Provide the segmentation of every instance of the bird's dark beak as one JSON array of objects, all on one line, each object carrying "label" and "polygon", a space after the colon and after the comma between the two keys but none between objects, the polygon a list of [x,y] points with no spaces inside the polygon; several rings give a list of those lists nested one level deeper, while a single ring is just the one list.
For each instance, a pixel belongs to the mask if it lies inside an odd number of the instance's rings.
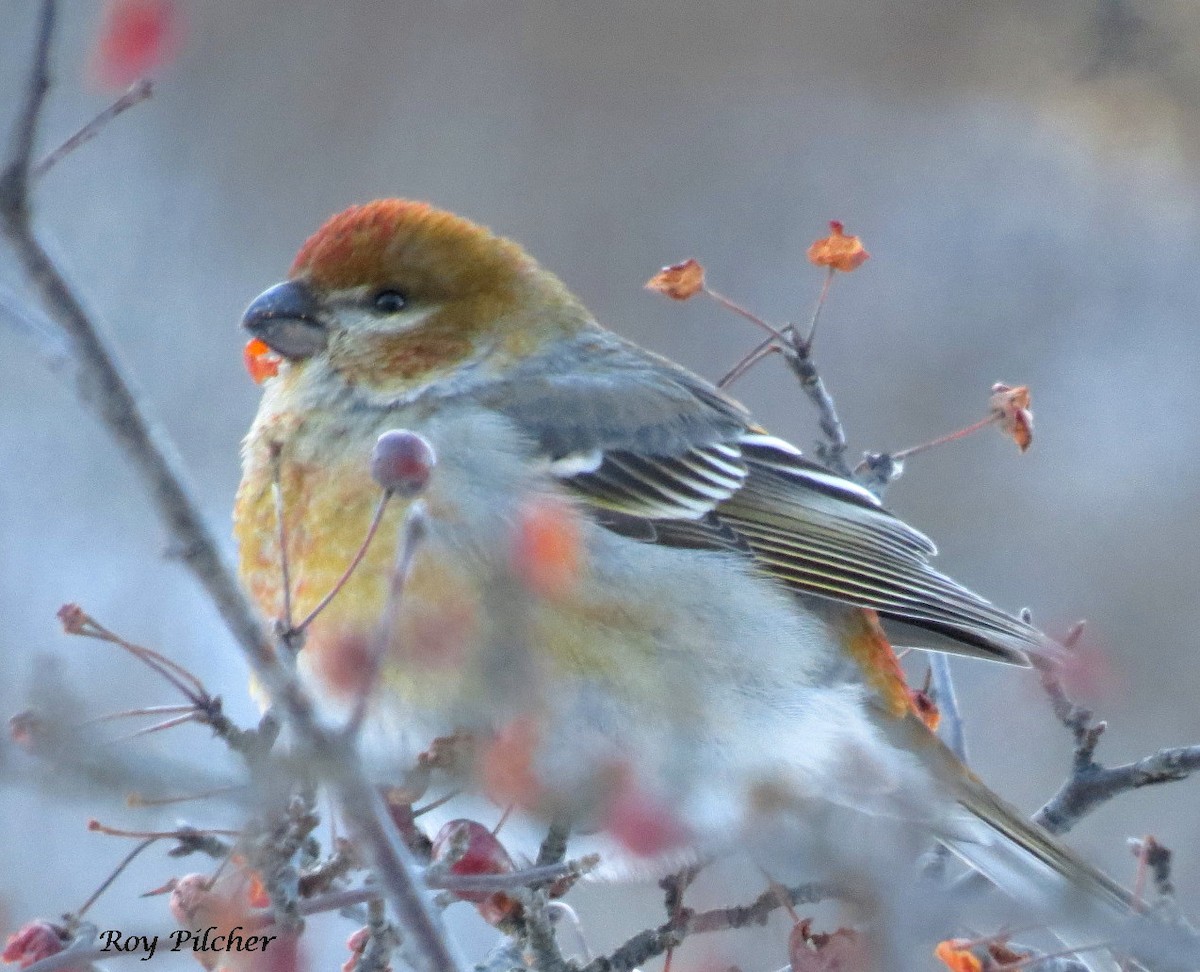
[{"label": "bird's dark beak", "polygon": [[320,320],[318,302],[310,287],[302,281],[294,280],[281,283],[267,290],[252,302],[243,316],[242,325],[276,352],[289,360],[303,360],[325,349],[328,338],[327,330]]}]

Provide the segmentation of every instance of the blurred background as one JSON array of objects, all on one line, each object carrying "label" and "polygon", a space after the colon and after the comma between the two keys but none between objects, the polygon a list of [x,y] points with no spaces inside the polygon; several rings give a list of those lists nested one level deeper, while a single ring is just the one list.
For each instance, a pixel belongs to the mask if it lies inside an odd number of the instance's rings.
[{"label": "blurred background", "polygon": [[[216,532],[226,537],[242,437],[259,394],[241,366],[240,311],[284,273],[299,243],[332,211],[385,194],[426,198],[518,239],[568,283],[607,325],[715,379],[760,336],[710,302],[673,303],[641,290],[658,265],[696,256],[717,288],[776,322],[808,318],[822,278],[803,253],[834,217],[862,236],[873,259],[832,288],[816,356],[857,452],[905,447],[982,417],[993,381],[1032,386],[1037,423],[1034,447],[1025,457],[994,430],[911,460],[888,504],[940,543],[940,566],[1007,608],[1030,607],[1051,632],[1088,618],[1086,670],[1077,687],[1110,723],[1100,758],[1116,763],[1199,738],[1200,482],[1193,469],[1200,432],[1200,272],[1200,11],[1190,2],[1078,0],[966,4],[941,0],[721,3],[708,0],[405,4],[360,0],[214,0],[178,4],[180,51],[157,75],[157,93],[55,169],[38,189],[38,223],[179,447]],[[241,658],[188,575],[164,556],[165,536],[121,458],[29,338],[0,319],[0,708],[8,716],[51,682],[37,659],[49,655],[81,701],[63,704],[65,719],[175,698],[131,660],[61,634],[53,613],[66,600],[195,670],[239,719],[252,719]],[[139,811],[64,785],[48,792],[23,785],[0,789],[0,926],[77,907],[129,846],[83,830],[88,817],[136,827],[203,821],[205,810]],[[998,791],[1032,812],[1059,786],[1072,746],[1029,675],[956,661],[973,765]],[[1175,879],[1186,910],[1200,915],[1200,779],[1128,795],[1090,816],[1069,841],[1126,883],[1135,870],[1125,837],[1150,833],[1176,851]],[[114,97],[88,77],[101,5],[67,5],[40,146],[49,151]],[[811,448],[814,415],[779,362],[769,360],[733,389],[776,432]],[[661,919],[653,887],[640,896],[599,886],[575,894],[590,938],[601,949]],[[92,913],[100,927],[142,927],[151,911],[135,895],[195,866],[149,852]],[[783,965],[786,922],[767,934],[689,943],[677,958],[692,968]],[[37,6],[30,0],[0,5],[0,108],[10,117],[21,92]],[[203,757],[220,751],[203,730],[188,727],[123,746],[132,754]],[[342,962],[348,923],[331,920],[310,945],[313,969]],[[451,910],[472,959],[492,938],[466,904]],[[720,882],[695,891],[696,907],[741,900]],[[25,288],[9,255],[0,250],[0,283],[20,298]],[[11,750],[0,774],[29,779]]]}]

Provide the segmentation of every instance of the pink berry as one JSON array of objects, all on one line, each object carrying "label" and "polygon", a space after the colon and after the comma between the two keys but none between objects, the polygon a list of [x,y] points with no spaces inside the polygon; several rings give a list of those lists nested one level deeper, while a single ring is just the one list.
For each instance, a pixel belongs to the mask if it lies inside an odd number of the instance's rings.
[{"label": "pink berry", "polygon": [[6,945],[0,958],[6,963],[16,963],[23,969],[36,962],[62,951],[67,943],[67,936],[64,929],[43,920],[29,921],[17,931],[8,937]]},{"label": "pink berry", "polygon": [[421,493],[426,487],[437,461],[433,448],[425,438],[409,430],[391,430],[382,434],[377,441],[372,452],[370,468],[372,476],[382,488],[405,498],[411,498]]}]

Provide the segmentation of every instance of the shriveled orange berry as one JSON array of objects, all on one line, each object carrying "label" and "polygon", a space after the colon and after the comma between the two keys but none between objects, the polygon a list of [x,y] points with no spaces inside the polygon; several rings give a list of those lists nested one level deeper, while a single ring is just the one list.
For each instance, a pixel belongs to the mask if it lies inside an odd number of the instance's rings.
[{"label": "shriveled orange berry", "polygon": [[843,222],[831,220],[829,224],[831,232],[829,236],[813,241],[807,252],[808,260],[818,266],[825,266],[843,272],[851,272],[863,264],[870,257],[859,237],[845,234]]},{"label": "shriveled orange berry", "polygon": [[258,338],[252,338],[245,346],[243,353],[243,358],[246,369],[256,384],[260,384],[269,377],[274,377],[278,372],[281,362],[280,358],[265,342]]},{"label": "shriveled orange berry", "polygon": [[700,292],[704,286],[704,269],[700,263],[693,258],[682,262],[665,267],[645,284],[645,288],[661,293],[675,300],[686,300]]}]

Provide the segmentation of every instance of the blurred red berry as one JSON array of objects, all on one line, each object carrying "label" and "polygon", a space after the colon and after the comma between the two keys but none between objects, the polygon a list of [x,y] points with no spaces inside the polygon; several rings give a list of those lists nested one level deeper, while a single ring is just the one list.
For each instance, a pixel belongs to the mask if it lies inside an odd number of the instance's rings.
[{"label": "blurred red berry", "polygon": [[603,817],[603,828],[627,850],[636,856],[653,857],[686,843],[684,828],[670,807],[626,778],[619,781]]},{"label": "blurred red berry", "polygon": [[433,448],[425,438],[416,433],[406,430],[390,430],[379,437],[372,452],[370,466],[372,476],[382,488],[406,498],[410,498],[422,492],[427,485],[437,460]]},{"label": "blurred red berry", "polygon": [[182,23],[178,8],[174,0],[109,0],[104,7],[99,33],[92,53],[91,72],[96,81],[104,86],[121,87],[128,85],[170,62],[179,52],[182,42]]},{"label": "blurred red berry", "polygon": [[546,598],[562,597],[570,593],[578,580],[583,557],[582,540],[576,515],[568,504],[555,498],[540,497],[522,506],[515,528],[513,542],[513,565],[518,575],[533,593]]},{"label": "blurred red berry", "polygon": [[[473,875],[511,873],[515,868],[510,856],[495,835],[485,826],[475,821],[464,819],[456,819],[446,823],[435,836],[432,849],[432,862],[446,865],[449,873],[456,875]],[[460,898],[478,903],[486,899],[491,892],[465,892],[457,893]]]},{"label": "blurred red berry", "polygon": [[[457,819],[448,822],[440,829],[434,840],[431,854],[432,862],[444,864],[450,874],[460,875],[503,874],[516,870],[511,858],[501,843],[489,829],[475,821]],[[480,914],[489,924],[496,925],[515,914],[519,907],[519,902],[502,892],[476,892],[464,891],[455,893],[458,898],[475,903]]]}]

